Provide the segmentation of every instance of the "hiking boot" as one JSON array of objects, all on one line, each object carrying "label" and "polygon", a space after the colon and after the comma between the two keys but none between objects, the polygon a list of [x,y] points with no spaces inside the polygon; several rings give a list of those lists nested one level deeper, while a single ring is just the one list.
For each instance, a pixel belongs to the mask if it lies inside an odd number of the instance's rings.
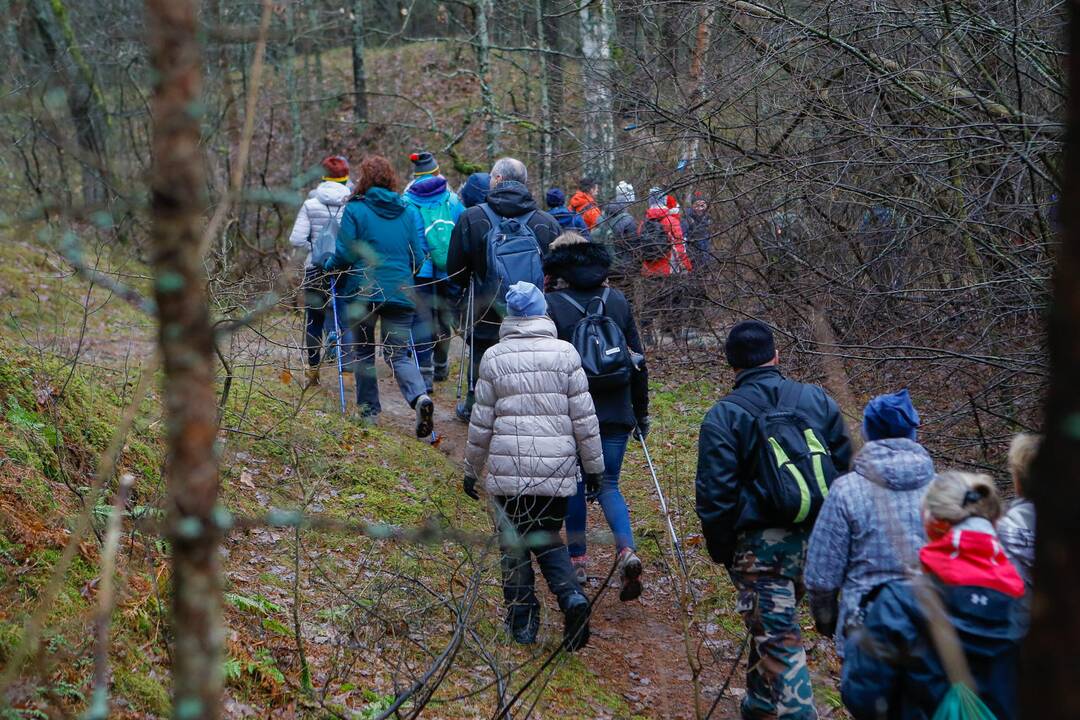
[{"label": "hiking boot", "polygon": [[307,386],[311,387],[320,385],[320,371],[319,367],[310,367],[305,370],[305,375]]},{"label": "hiking boot", "polygon": [[462,401],[456,404],[455,413],[458,420],[466,424],[469,424],[471,419],[471,409],[465,401]]},{"label": "hiking boot", "polygon": [[434,415],[434,404],[429,395],[425,394],[418,397],[414,405],[416,413],[416,428],[415,426],[416,437],[420,439],[428,439],[432,434],[434,427],[433,417]]},{"label": "hiking boot", "polygon": [[564,625],[563,646],[567,651],[572,652],[582,649],[586,646],[590,637],[589,621],[590,613],[589,602],[583,594],[576,592],[570,596],[563,610],[564,614]]},{"label": "hiking boot", "polygon": [[579,557],[571,557],[571,563],[574,569],[575,575],[579,585],[583,586],[588,582],[587,567],[587,556],[581,556]]},{"label": "hiking boot", "polygon": [[441,382],[445,381],[449,379],[449,367],[435,367],[433,378],[435,382]]},{"label": "hiking boot", "polygon": [[530,645],[536,643],[539,627],[539,608],[519,609],[509,611],[506,626],[508,632],[515,643],[523,645]]},{"label": "hiking boot", "polygon": [[642,571],[642,562],[630,548],[625,548],[619,553],[617,570],[620,578],[620,588],[619,599],[624,602],[636,599],[642,594],[642,585],[640,578]]}]

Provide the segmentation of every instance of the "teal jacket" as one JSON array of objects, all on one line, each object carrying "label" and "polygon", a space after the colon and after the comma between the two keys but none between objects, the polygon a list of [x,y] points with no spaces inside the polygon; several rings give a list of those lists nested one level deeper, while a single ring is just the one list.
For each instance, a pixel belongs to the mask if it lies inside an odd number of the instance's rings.
[{"label": "teal jacket", "polygon": [[359,301],[415,308],[413,288],[414,278],[424,260],[422,219],[415,208],[406,206],[400,195],[384,188],[373,187],[361,198],[354,198],[347,205],[342,218],[334,255],[325,262],[325,270],[345,270],[336,293],[346,301]]}]

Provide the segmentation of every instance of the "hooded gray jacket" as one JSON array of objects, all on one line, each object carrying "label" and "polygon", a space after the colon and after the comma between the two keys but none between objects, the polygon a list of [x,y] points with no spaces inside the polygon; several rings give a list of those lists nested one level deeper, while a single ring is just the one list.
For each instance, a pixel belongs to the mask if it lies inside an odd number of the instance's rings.
[{"label": "hooded gray jacket", "polygon": [[811,594],[841,594],[835,634],[838,652],[842,653],[845,625],[858,617],[863,598],[873,589],[887,582],[906,578],[908,568],[917,567],[919,550],[925,542],[921,511],[922,498],[934,475],[933,461],[925,449],[913,440],[899,438],[868,442],[855,458],[853,471],[837,479],[832,486],[813,529],[805,569],[805,583]]},{"label": "hooded gray jacket", "polygon": [[483,354],[465,454],[465,474],[474,477],[487,465],[484,487],[488,493],[498,496],[529,495],[567,497],[577,493],[578,457],[586,473],[603,473],[604,467],[598,421],[579,355],[570,343],[557,339],[555,325],[548,317],[507,317],[500,327],[500,342]]},{"label": "hooded gray jacket", "polygon": [[311,251],[313,241],[318,234],[329,222],[332,215],[341,223],[343,213],[342,209],[353,192],[347,185],[336,182],[323,181],[313,190],[298,212],[289,240],[291,245],[307,251],[304,268],[312,267]]}]

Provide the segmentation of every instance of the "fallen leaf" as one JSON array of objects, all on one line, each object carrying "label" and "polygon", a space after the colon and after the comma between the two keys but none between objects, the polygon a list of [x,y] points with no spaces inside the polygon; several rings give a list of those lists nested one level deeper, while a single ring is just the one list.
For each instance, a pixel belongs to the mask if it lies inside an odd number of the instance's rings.
[{"label": "fallen leaf", "polygon": [[293,377],[290,371],[286,368],[280,372],[279,378],[282,383],[287,385],[291,383]]}]

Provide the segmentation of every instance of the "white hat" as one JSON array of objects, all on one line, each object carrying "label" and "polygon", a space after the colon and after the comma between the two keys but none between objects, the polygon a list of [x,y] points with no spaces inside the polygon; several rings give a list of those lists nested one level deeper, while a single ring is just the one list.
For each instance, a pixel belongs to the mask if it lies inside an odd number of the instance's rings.
[{"label": "white hat", "polygon": [[615,192],[615,200],[619,202],[633,203],[636,199],[634,187],[628,181],[620,181],[616,187]]}]

